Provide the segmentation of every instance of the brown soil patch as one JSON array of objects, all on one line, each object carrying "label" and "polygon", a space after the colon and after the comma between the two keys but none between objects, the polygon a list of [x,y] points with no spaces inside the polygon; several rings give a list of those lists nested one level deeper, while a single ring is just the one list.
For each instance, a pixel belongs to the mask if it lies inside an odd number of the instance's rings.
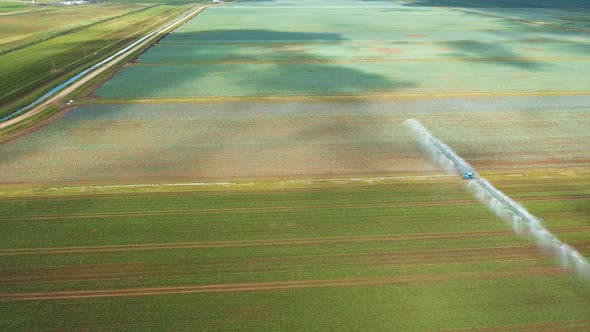
[{"label": "brown soil patch", "polygon": [[375,51],[379,53],[402,53],[406,51],[404,49],[396,48],[376,48]]},{"label": "brown soil patch", "polygon": [[530,51],[542,51],[542,48],[536,47],[526,47],[523,49]]},{"label": "brown soil patch", "polygon": [[535,262],[544,260],[538,250],[532,246],[506,246],[502,247],[467,248],[463,249],[444,249],[344,254],[298,255],[285,257],[278,262],[275,257],[259,257],[247,259],[218,259],[214,260],[206,259],[197,260],[189,267],[182,264],[117,264],[54,266],[34,268],[11,268],[0,271],[0,284],[53,283],[125,279],[130,280],[140,278],[163,278],[196,277],[219,273],[221,271],[236,273],[251,272],[253,268],[257,273],[287,271],[295,269],[307,269],[311,267],[331,267],[336,265],[344,269],[361,266],[419,266],[457,264],[474,264],[494,262]]},{"label": "brown soil patch", "polygon": [[[249,241],[230,241],[208,242],[174,243],[121,245],[103,246],[69,247],[47,248],[7,249],[0,250],[0,256],[30,255],[49,254],[84,253],[91,252],[117,252],[122,251],[145,250],[186,249],[211,248],[251,247],[260,246],[305,245],[324,244],[347,243],[382,242],[433,239],[447,239],[469,237],[496,236],[505,236],[512,235],[511,231],[505,230],[498,231],[465,232],[457,233],[444,233],[426,234],[382,236],[346,237],[334,237],[328,238],[306,239],[267,240]],[[578,231],[582,228],[589,231],[590,226],[586,227],[576,227],[574,231]],[[559,232],[565,232],[564,228],[559,228]]]}]

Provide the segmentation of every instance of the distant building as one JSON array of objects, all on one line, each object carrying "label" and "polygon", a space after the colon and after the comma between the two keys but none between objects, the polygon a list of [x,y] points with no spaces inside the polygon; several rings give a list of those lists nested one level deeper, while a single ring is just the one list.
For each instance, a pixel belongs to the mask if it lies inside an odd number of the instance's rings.
[{"label": "distant building", "polygon": [[63,5],[67,6],[72,5],[82,5],[87,4],[91,1],[81,0],[73,0],[71,1],[65,1],[57,2],[58,5]]},{"label": "distant building", "polygon": [[225,1],[221,0],[212,0],[213,3],[222,3]]}]

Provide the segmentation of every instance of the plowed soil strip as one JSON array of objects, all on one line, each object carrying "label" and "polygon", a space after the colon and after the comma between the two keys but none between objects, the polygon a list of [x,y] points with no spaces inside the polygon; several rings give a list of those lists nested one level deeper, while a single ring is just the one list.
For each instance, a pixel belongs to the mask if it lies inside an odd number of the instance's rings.
[{"label": "plowed soil strip", "polygon": [[[65,214],[37,215],[17,217],[3,217],[1,221],[34,221],[43,220],[66,219],[101,218],[136,216],[158,216],[171,215],[194,214],[223,213],[235,213],[265,211],[291,211],[333,209],[355,209],[378,208],[408,207],[421,206],[439,206],[456,205],[479,204],[479,200],[472,199],[468,200],[454,200],[433,202],[431,201],[422,201],[381,204],[341,204],[302,206],[282,206],[260,207],[227,208],[211,209],[189,209],[177,210],[155,211],[130,211],[106,213],[87,213]],[[519,197],[520,201],[538,202],[568,200],[579,200],[590,199],[590,195],[576,195],[574,196],[534,197]]]},{"label": "plowed soil strip", "polygon": [[533,324],[520,325],[506,326],[501,326],[481,328],[464,329],[452,330],[443,330],[449,332],[476,332],[499,331],[583,331],[590,330],[590,320],[582,320],[580,321],[574,321],[556,322]]},{"label": "plowed soil strip", "polygon": [[251,273],[254,266],[257,274],[290,272],[297,271],[307,271],[311,268],[333,268],[336,264],[339,270],[358,269],[359,266],[382,267],[455,265],[501,263],[511,262],[515,263],[536,262],[542,262],[543,258],[534,246],[526,247],[507,247],[477,248],[446,250],[390,252],[385,252],[362,254],[304,255],[284,257],[280,262],[273,258],[249,259],[246,265],[243,260],[213,261],[207,260],[197,261],[190,267],[181,264],[149,265],[141,266],[120,264],[102,266],[98,265],[84,266],[55,266],[40,268],[0,269],[0,285],[18,284],[61,283],[106,280],[131,280],[139,278],[146,280],[150,278],[169,278],[190,277],[201,278],[205,276]]},{"label": "plowed soil strip", "polygon": [[[401,241],[415,240],[448,239],[471,237],[513,236],[512,232],[508,230],[500,230],[496,231],[465,232],[457,233],[438,233],[384,236],[342,237],[337,237],[310,239],[292,239],[270,240],[237,241],[201,242],[167,243],[97,246],[41,248],[4,249],[0,251],[0,256],[53,254],[84,253],[95,252],[112,252],[146,250],[183,249],[234,248],[241,247],[276,246],[307,245],[336,244]],[[575,232],[582,230],[590,230],[590,226],[568,228],[566,231]],[[564,232],[564,227],[559,230]]]},{"label": "plowed soil strip", "polygon": [[[117,252],[151,250],[182,249],[200,249],[223,248],[250,247],[273,246],[310,245],[341,244],[376,242],[385,242],[419,240],[433,240],[451,239],[473,237],[490,237],[513,236],[512,232],[508,230],[499,230],[495,231],[483,231],[452,233],[413,234],[407,235],[377,236],[351,237],[337,237],[310,239],[296,239],[237,241],[201,242],[167,243],[97,246],[42,248],[34,248],[6,249],[0,250],[0,256],[32,255],[51,254],[65,254],[99,252]],[[556,231],[560,233],[581,232],[590,230],[590,226],[581,226],[577,227],[567,227],[557,228]]]},{"label": "plowed soil strip", "polygon": [[27,293],[0,294],[0,301],[52,300],[65,299],[140,296],[174,294],[203,293],[260,291],[328,287],[374,286],[383,285],[426,283],[459,280],[497,279],[504,278],[526,277],[556,275],[565,274],[564,270],[557,268],[532,268],[523,270],[507,271],[490,273],[470,272],[447,274],[415,275],[408,275],[373,278],[354,278],[319,280],[287,281],[251,283],[209,285],[193,286],[167,287],[139,288],[100,290]]}]

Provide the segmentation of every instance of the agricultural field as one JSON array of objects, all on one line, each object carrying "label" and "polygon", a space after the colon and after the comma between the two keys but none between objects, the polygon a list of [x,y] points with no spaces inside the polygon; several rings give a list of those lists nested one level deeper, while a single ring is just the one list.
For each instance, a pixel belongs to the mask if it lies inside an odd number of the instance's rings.
[{"label": "agricultural field", "polygon": [[[515,237],[508,228],[468,194],[454,178],[436,177],[357,182],[292,183],[238,184],[234,189],[218,186],[104,187],[47,187],[25,194],[4,188],[0,205],[3,229],[0,278],[2,314],[0,324],[3,329],[128,330],[284,330],[366,329],[375,330],[438,330],[486,327],[588,328],[589,307],[585,306],[590,290],[571,275],[565,274],[525,239]],[[588,254],[590,247],[579,234],[589,230],[583,220],[565,218],[553,220],[555,229]],[[561,197],[589,191],[553,191],[548,197],[520,196],[524,202],[558,202]],[[577,205],[582,213],[588,213],[587,197]],[[590,176],[579,176],[588,189]],[[554,207],[571,211],[562,201]]]},{"label": "agricultural field", "polygon": [[[590,11],[585,1],[335,0],[323,3],[307,0],[235,2],[209,8],[171,33],[110,76],[79,93],[73,106],[20,134],[0,142],[0,330],[174,330],[319,331],[331,330],[403,331],[590,330],[590,281],[567,271],[526,236],[516,234],[468,191],[460,177],[446,174],[421,149],[403,122],[410,118],[418,119],[503,192],[546,221],[542,225],[584,256],[590,256],[590,87],[588,78],[590,38],[584,19]],[[162,5],[128,15],[164,15]]]},{"label": "agricultural field", "polygon": [[112,19],[108,19],[96,24],[92,24],[69,33],[13,50],[0,55],[0,75],[7,84],[0,85],[0,117],[10,114],[21,106],[25,105],[49,90],[53,85],[65,81],[76,73],[88,67],[134,41],[185,11],[188,7],[182,6],[162,5],[132,11],[127,7],[127,13]]},{"label": "agricultural field", "polygon": [[584,0],[496,0],[492,1],[484,0],[409,0],[404,3],[414,6],[431,7],[443,7],[458,8],[463,10],[472,11],[481,15],[496,16],[531,23],[546,25],[558,28],[583,30],[590,31],[590,22],[588,22],[586,13],[590,8],[590,4]]},{"label": "agricultural field", "polygon": [[26,9],[30,8],[27,4],[15,2],[1,2],[0,5],[0,15],[3,14],[18,12]]},{"label": "agricultural field", "polygon": [[64,34],[71,30],[78,29],[106,20],[114,18],[146,7],[145,5],[139,5],[135,6],[115,4],[90,4],[86,6],[77,7],[73,6],[43,6],[27,5],[20,3],[0,3],[0,9],[2,5],[17,5],[29,10],[25,12],[20,12],[9,15],[0,16],[0,54],[8,52],[10,50],[21,47],[53,37]]},{"label": "agricultural field", "polygon": [[[256,179],[294,177],[301,178],[335,176],[406,174],[429,174],[439,171],[417,147],[412,135],[402,124],[406,118],[420,118],[438,136],[481,171],[512,170],[526,171],[537,168],[587,168],[590,163],[590,114],[584,110],[560,110],[560,104],[582,104],[590,99],[581,97],[545,97],[538,100],[511,97],[490,99],[472,98],[419,100],[407,100],[394,104],[388,100],[339,100],[307,101],[205,102],[173,104],[129,104],[85,105],[67,113],[43,129],[0,146],[0,182],[27,183],[97,181],[185,181],[193,179]],[[530,110],[534,102],[554,110]],[[494,108],[489,110],[489,102],[495,102]]]},{"label": "agricultural field", "polygon": [[[411,6],[381,1],[363,2],[362,7],[371,15],[360,15],[354,1],[343,1],[341,6],[314,6],[310,2],[300,1],[255,5],[249,4],[211,8],[199,18],[181,27],[95,92],[100,99],[183,98],[210,96],[345,95],[355,94],[429,95],[584,92],[590,90],[586,77],[590,37],[586,31],[572,31],[442,7]],[[226,20],[234,22],[239,29],[227,29]]]}]

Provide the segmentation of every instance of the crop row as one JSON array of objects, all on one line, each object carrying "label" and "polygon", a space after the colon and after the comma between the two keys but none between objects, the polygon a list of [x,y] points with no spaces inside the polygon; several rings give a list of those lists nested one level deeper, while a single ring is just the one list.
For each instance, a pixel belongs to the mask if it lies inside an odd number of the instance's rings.
[{"label": "crop row", "polygon": [[[309,176],[322,176],[360,174],[368,175],[432,171],[436,169],[418,149],[412,137],[401,124],[408,118],[418,118],[436,134],[479,170],[507,169],[523,171],[539,167],[586,167],[590,158],[590,135],[587,130],[590,120],[588,112],[567,109],[588,99],[573,97],[542,98],[538,101],[545,107],[556,107],[550,111],[521,111],[533,98],[471,99],[430,99],[418,102],[396,99],[345,99],[331,103],[289,100],[284,109],[278,109],[275,102],[261,101],[170,104],[140,104],[88,105],[73,110],[50,125],[17,140],[0,146],[0,182],[72,182],[84,180],[105,181],[183,181],[192,179]],[[480,112],[456,110],[474,108]]]},{"label": "crop row", "polygon": [[[589,313],[587,306],[578,305],[588,294],[588,290],[572,276],[564,275],[527,241],[511,234],[511,229],[480,204],[472,201],[458,179],[431,179],[426,181],[399,181],[376,185],[340,185],[246,191],[225,189],[175,192],[57,196],[24,196],[0,199],[3,247],[0,251],[0,284],[3,310],[0,316],[0,326],[13,330],[50,328],[59,317],[60,328],[70,329],[86,323],[106,329],[144,330],[165,327],[200,329],[236,328],[257,330],[272,327],[304,328],[296,322],[305,321],[308,329],[325,328],[326,315],[332,325],[416,329],[451,328],[570,322],[585,319]],[[62,296],[66,298],[41,301],[21,300],[28,292],[31,296]],[[416,310],[428,310],[428,316],[413,320],[406,317],[419,316]],[[376,322],[363,318],[370,313],[380,313]],[[73,308],[78,314],[63,313],[63,308]],[[157,318],[145,316],[157,308]],[[12,314],[31,311],[25,316]],[[564,211],[558,203],[553,208]]]}]

